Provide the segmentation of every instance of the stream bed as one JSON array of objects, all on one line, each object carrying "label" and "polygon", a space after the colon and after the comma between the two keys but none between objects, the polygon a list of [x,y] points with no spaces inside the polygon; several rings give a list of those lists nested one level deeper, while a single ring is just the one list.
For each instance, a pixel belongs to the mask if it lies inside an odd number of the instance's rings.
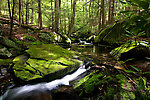
[{"label": "stream bed", "polygon": [[[55,90],[56,91],[60,89],[64,89],[63,87],[59,88],[59,86],[69,86],[69,87],[65,88],[68,89],[70,86],[70,82],[73,81],[82,74],[86,72],[87,70],[87,68],[91,67],[88,63],[96,65],[105,64],[113,64],[112,56],[111,58],[109,54],[109,53],[112,48],[111,47],[103,46],[84,45],[83,45],[74,45],[70,47],[72,48],[66,48],[66,49],[78,52],[79,59],[85,62],[79,67],[81,68],[78,69],[73,73],[65,76],[60,79],[57,79],[50,82],[44,83],[40,83],[33,85],[26,85],[19,87],[11,89],[8,89],[3,96],[2,95],[0,100],[31,100],[28,98],[34,98],[31,96],[36,96],[43,93],[45,96],[45,93],[51,94],[51,90]],[[54,95],[53,96],[53,98],[57,98],[58,97]],[[82,77],[83,77],[87,75],[85,73]],[[48,97],[48,98],[52,98],[52,97]],[[80,78],[77,79],[80,80]],[[51,99],[47,99],[49,100]],[[57,100],[59,99],[55,99]]]}]

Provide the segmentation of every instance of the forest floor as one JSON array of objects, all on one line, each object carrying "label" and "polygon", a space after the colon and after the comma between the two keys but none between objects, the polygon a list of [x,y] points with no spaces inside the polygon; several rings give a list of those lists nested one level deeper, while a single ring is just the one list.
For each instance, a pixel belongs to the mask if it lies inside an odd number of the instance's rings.
[{"label": "forest floor", "polygon": [[[21,25],[23,26],[19,26],[19,22],[18,22],[14,20],[14,24],[15,23],[13,28],[12,37],[11,38],[13,39],[17,38],[15,39],[23,40],[23,36],[25,35],[29,35],[34,37],[38,40],[39,40],[38,33],[39,32],[52,32],[52,30],[46,27],[44,27],[41,29],[40,30],[38,25],[35,25],[29,24],[26,26]],[[2,23],[0,26],[0,30],[2,34],[3,32],[3,36],[6,38],[9,38],[10,34],[10,19],[8,18],[0,17],[0,23]],[[38,32],[34,32],[33,30],[35,29],[39,31]]]}]

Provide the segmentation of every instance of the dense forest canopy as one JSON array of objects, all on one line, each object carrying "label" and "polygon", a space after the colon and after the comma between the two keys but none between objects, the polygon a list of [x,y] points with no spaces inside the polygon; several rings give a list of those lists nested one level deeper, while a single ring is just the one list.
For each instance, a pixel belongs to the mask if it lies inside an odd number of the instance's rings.
[{"label": "dense forest canopy", "polygon": [[[81,33],[87,35],[87,33],[93,34],[97,34],[103,29],[109,25],[114,23],[118,21],[124,21],[130,18],[134,15],[140,15],[143,9],[144,10],[149,10],[149,0],[1,0],[0,3],[0,14],[4,16],[11,17],[13,13],[13,19],[17,20],[21,24],[39,25],[39,28],[45,27],[49,27],[49,28],[54,30],[57,33],[66,34],[70,37],[74,33]],[[13,8],[14,6],[14,10],[13,12]]]}]

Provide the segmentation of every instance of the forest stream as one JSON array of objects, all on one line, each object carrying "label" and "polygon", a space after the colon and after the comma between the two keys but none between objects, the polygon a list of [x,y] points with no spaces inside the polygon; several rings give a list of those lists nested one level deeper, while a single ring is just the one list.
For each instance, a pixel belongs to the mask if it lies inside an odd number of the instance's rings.
[{"label": "forest stream", "polygon": [[[92,44],[86,45],[80,45],[74,44],[71,48],[65,47],[64,45],[60,45],[62,46],[69,50],[73,50],[74,51],[79,52],[80,57],[84,62],[76,71],[71,74],[69,74],[65,76],[60,79],[57,79],[50,82],[39,83],[32,85],[26,85],[19,87],[14,88],[12,89],[8,89],[3,96],[2,95],[0,100],[31,100],[28,98],[33,98],[33,96],[41,95],[45,93],[51,94],[51,91],[55,90],[55,91],[59,90],[59,91],[63,91],[66,85],[68,89],[73,86],[74,83],[75,85],[75,82],[80,80],[80,78],[82,78],[89,74],[90,71],[89,70],[93,62],[96,67],[96,64],[109,63],[108,56],[110,51],[110,47],[102,46],[93,46]],[[46,100],[50,100],[51,97],[52,98],[58,100],[58,99],[56,96],[57,93],[56,93],[49,97],[48,97],[49,99],[44,99]],[[64,99],[62,100],[69,100],[69,98],[64,96],[63,95]],[[75,94],[71,94],[72,97]],[[76,100],[77,98],[73,99],[71,100]],[[69,84],[71,81],[71,85]],[[63,90],[60,90],[61,88]],[[63,86],[64,88],[62,88]]]}]

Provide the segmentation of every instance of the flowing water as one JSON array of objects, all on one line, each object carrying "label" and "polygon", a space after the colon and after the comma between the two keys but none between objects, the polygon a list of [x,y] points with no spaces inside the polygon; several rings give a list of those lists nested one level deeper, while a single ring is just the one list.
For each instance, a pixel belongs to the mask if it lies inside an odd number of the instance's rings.
[{"label": "flowing water", "polygon": [[[19,87],[12,89],[8,89],[6,93],[2,96],[1,95],[0,100],[30,100],[29,97],[31,97],[35,95],[41,95],[43,93],[48,93],[48,95],[50,94],[51,90],[56,89],[61,85],[69,86],[70,81],[71,81],[75,80],[78,76],[87,71],[86,67],[85,69],[85,64],[82,64],[79,69],[74,72],[74,73],[67,75],[60,79],[57,79],[53,81],[46,83],[40,83],[33,85],[27,85]],[[99,63],[103,63],[107,62],[108,64],[108,53],[110,48],[109,47],[101,46],[91,46],[93,45],[85,46],[79,46],[75,45],[71,47],[73,48],[67,48],[80,53],[79,54],[79,55],[82,61],[83,59],[83,61],[87,60],[91,61],[97,64]],[[49,99],[43,99],[44,100],[51,100],[49,96]],[[42,100],[42,98],[41,99],[37,99],[33,98],[35,100]]]},{"label": "flowing water", "polygon": [[57,79],[53,81],[46,83],[41,83],[34,85],[27,85],[20,87],[8,90],[1,98],[0,100],[24,100],[29,99],[27,98],[33,95],[39,91],[42,92],[51,91],[49,90],[55,89],[60,85],[69,85],[69,82],[73,80],[79,75],[85,72],[86,71],[84,63],[82,66],[81,64],[81,67],[73,73],[69,75],[67,75],[60,79]]}]

